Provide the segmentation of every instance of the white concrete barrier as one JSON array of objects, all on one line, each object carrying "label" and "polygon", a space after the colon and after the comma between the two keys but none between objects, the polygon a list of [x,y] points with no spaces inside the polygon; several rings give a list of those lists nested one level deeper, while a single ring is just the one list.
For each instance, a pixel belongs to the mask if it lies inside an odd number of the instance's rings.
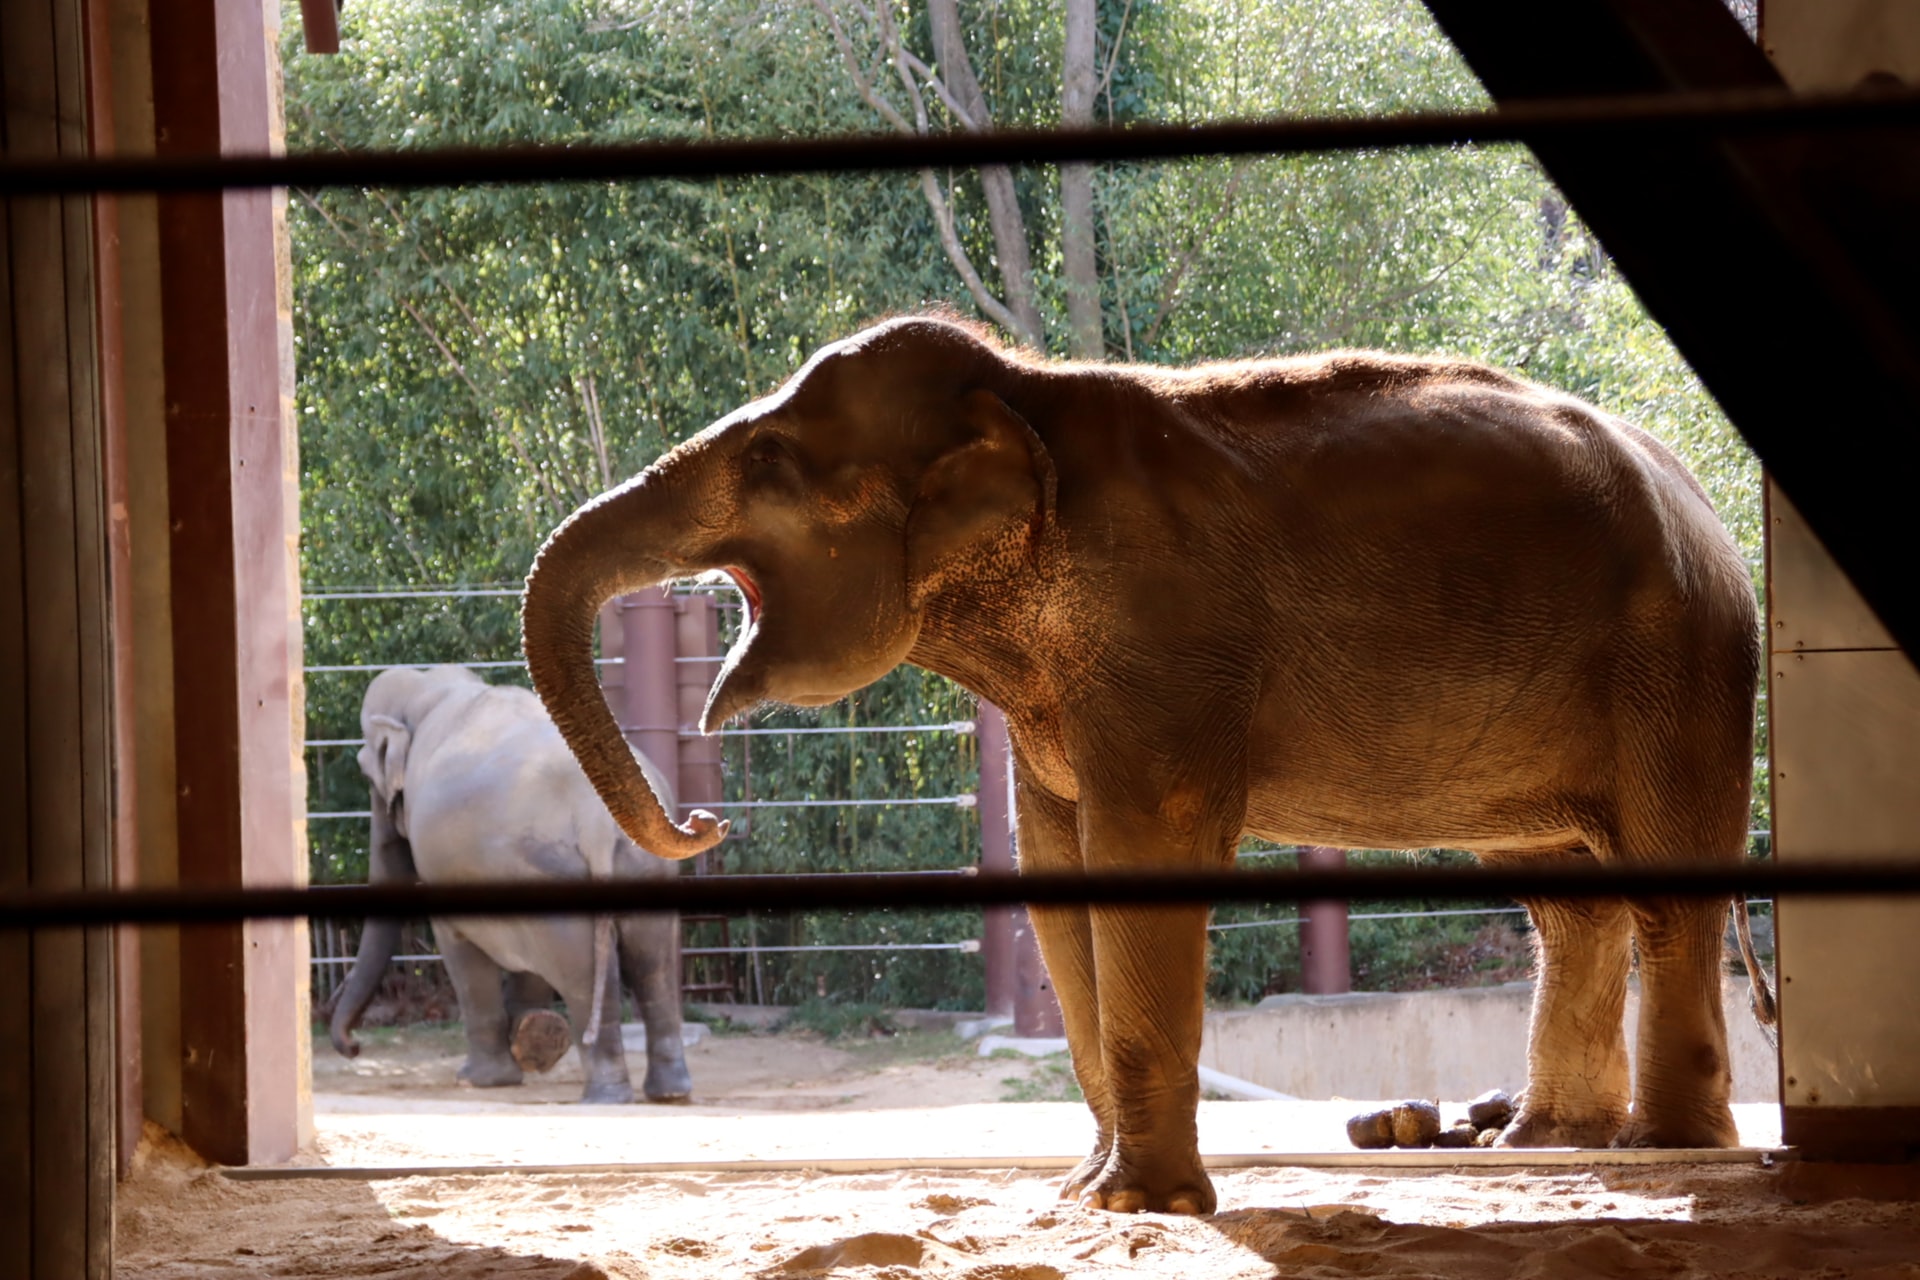
[{"label": "white concrete barrier", "polygon": [[[1276,995],[1249,1009],[1209,1012],[1200,1056],[1203,1066],[1300,1098],[1388,1099],[1417,1097],[1461,1101],[1494,1087],[1516,1091],[1525,1081],[1525,1047],[1533,984],[1524,982],[1485,988],[1404,993],[1358,993],[1338,996]],[[1727,977],[1723,992],[1736,1102],[1778,1102],[1778,1059],[1750,1014],[1746,977]],[[1628,997],[1626,1032],[1630,1050],[1637,1037],[1638,986],[1632,985]]]}]

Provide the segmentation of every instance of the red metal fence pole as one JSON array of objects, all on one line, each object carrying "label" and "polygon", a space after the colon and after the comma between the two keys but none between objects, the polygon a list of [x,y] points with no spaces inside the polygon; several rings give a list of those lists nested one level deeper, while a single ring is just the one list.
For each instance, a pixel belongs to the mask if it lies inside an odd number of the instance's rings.
[{"label": "red metal fence pole", "polygon": [[[1300,927],[1302,990],[1309,994],[1339,994],[1351,991],[1351,965],[1347,904],[1341,900],[1302,903],[1301,912],[1304,919]],[[1299,865],[1304,870],[1339,870],[1346,866],[1345,849],[1322,847],[1303,847],[1299,853]]]},{"label": "red metal fence pole", "polygon": [[[976,738],[979,754],[980,780],[977,808],[981,829],[981,867],[989,872],[1014,870],[1009,744],[1004,717],[997,707],[982,700],[978,705]],[[985,908],[982,947],[985,971],[985,1013],[994,1016],[1011,1016],[1015,1014],[1016,970],[1015,934],[1025,925],[1024,908]]]}]

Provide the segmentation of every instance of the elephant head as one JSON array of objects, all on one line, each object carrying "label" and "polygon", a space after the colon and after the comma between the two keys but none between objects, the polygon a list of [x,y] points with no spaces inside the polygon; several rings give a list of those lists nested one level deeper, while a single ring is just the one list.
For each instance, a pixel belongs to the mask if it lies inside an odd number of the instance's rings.
[{"label": "elephant head", "polygon": [[1046,446],[1008,400],[1013,388],[1045,377],[1045,368],[1012,355],[969,327],[944,320],[911,318],[889,321],[820,350],[778,390],[721,419],[634,478],[580,507],[548,538],[529,575],[523,609],[523,641],[535,689],[619,825],[642,847],[662,857],[690,857],[720,840],[727,825],[703,812],[675,825],[644,783],[600,691],[590,646],[596,610],[615,595],[710,570],[724,570],[746,597],[748,618],[707,699],[703,732],[764,701],[810,706],[832,702],[879,678],[911,655],[930,609],[952,586],[1002,577],[1025,561],[1050,520],[1056,480]]},{"label": "elephant head", "polygon": [[428,668],[395,667],[381,672],[371,681],[363,700],[361,718],[364,741],[356,760],[369,782],[373,807],[402,839],[408,836],[404,801],[408,761],[414,729],[434,707],[455,690],[485,685],[471,670],[453,666],[437,666]]}]

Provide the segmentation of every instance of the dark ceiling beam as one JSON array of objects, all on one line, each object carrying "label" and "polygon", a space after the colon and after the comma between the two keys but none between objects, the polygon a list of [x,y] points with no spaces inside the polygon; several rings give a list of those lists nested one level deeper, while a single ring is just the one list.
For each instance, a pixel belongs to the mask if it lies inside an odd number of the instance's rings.
[{"label": "dark ceiling beam", "polygon": [[[1774,477],[1909,657],[1920,654],[1920,591],[1914,590],[1914,509],[1920,476],[1920,248],[1911,230],[1920,224],[1920,132],[1884,130],[1812,135],[1640,138],[1539,145],[1539,159]],[[1718,0],[1425,0],[1493,97],[1503,105],[1535,98],[1782,87],[1780,76]]]}]

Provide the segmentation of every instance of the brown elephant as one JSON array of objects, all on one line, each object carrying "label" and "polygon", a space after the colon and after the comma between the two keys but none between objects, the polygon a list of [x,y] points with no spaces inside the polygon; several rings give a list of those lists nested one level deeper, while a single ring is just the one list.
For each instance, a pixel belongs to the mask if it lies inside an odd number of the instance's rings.
[{"label": "brown elephant", "polygon": [[[1469,362],[1352,352],[1173,369],[1048,362],[949,319],[904,317],[825,347],[777,391],[736,411],[572,515],[550,538],[528,578],[523,637],[536,688],[606,802],[638,844],[666,857],[696,853],[725,829],[706,813],[675,827],[640,776],[598,689],[590,644],[596,608],[609,596],[678,576],[724,568],[746,593],[750,623],[728,656],[704,712],[708,729],[766,700],[814,706],[840,698],[907,661],[949,676],[1005,710],[1015,750],[1020,859],[1025,870],[1228,867],[1241,837],[1371,848],[1455,847],[1493,860],[1594,858],[1610,864],[1744,857],[1760,639],[1747,567],[1695,480],[1658,440],[1576,399]],[[1722,1146],[1736,1143],[1719,981],[1725,901],[1530,902],[1540,947],[1526,1094],[1504,1141],[1512,1145]],[[1167,906],[1035,909],[1032,916],[1099,1136],[1065,1192],[1107,1209],[1211,1212],[1216,1200],[1195,1145],[1207,910]],[[1622,1009],[1635,944],[1643,988],[1637,1067],[1630,1084]]]}]

